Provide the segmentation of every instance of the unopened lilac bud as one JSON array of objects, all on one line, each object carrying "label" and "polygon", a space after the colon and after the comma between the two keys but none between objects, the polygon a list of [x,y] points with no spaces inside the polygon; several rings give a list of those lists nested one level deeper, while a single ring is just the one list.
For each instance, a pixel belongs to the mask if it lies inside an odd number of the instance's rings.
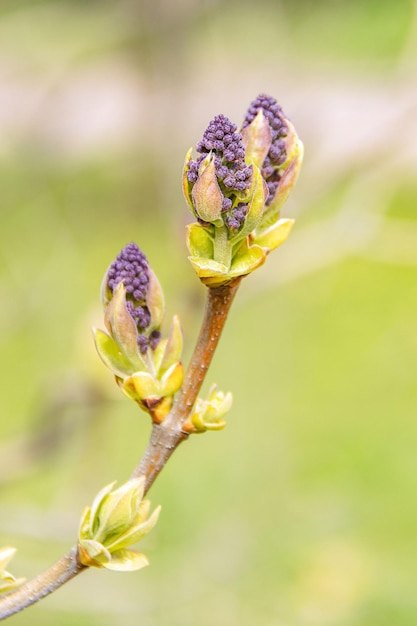
[{"label": "unopened lilac bud", "polygon": [[[266,203],[267,208],[272,205],[283,204],[296,180],[302,159],[302,145],[295,132],[294,128],[286,117],[282,109],[274,98],[265,94],[261,94],[251,103],[242,126],[242,133],[247,151],[261,169],[262,175],[268,187],[268,197]],[[286,170],[292,164],[291,176],[286,177]],[[282,186],[285,187],[285,194],[280,194]]]},{"label": "unopened lilac bud", "polygon": [[102,285],[102,298],[105,309],[104,320],[108,333],[94,328],[94,337],[97,350],[102,361],[112,372],[118,385],[126,395],[138,403],[140,407],[148,412],[155,423],[161,423],[172,405],[174,395],[182,385],[184,375],[181,362],[182,336],[179,320],[175,316],[169,336],[163,339],[159,330],[164,312],[164,301],[162,289],[144,254],[134,243],[130,243],[123,249],[109,268]]},{"label": "unopened lilac bud", "polygon": [[126,295],[126,305],[139,330],[144,330],[150,325],[150,313],[146,305],[146,299],[149,283],[149,265],[145,255],[136,244],[132,242],[125,246],[110,266],[107,272],[107,285],[112,295],[115,289],[120,283],[124,284]]},{"label": "unopened lilac bud", "polygon": [[194,161],[189,150],[186,159],[183,178],[184,195],[199,223],[188,226],[187,246],[190,252],[190,261],[203,283],[213,289],[252,272],[265,262],[267,254],[283,242],[290,231],[292,220],[279,221],[279,208],[285,200],[296,180],[302,159],[302,146],[292,126],[275,100],[269,96],[261,94],[251,105],[244,121],[241,134],[237,132],[236,126],[223,115],[216,116],[209,125],[197,147],[198,156]]},{"label": "unopened lilac bud", "polygon": [[[243,225],[245,211],[241,209],[243,204],[247,204],[246,198],[252,183],[253,168],[245,162],[245,150],[241,134],[237,132],[237,126],[224,115],[218,115],[210,123],[196,149],[199,155],[195,161],[191,157],[191,153],[187,154],[186,164],[184,170],[184,193],[200,223],[213,224],[217,226],[225,225],[228,230],[235,232]],[[236,206],[240,205],[237,213],[231,214]]]},{"label": "unopened lilac bud", "polygon": [[133,320],[137,330],[137,342],[141,352],[145,353],[150,345],[154,349],[158,343],[157,334],[153,333],[153,329],[159,327],[163,310],[163,296],[158,282],[150,267],[145,255],[135,243],[131,242],[124,247],[110,266],[106,274],[102,290],[104,303],[106,307],[112,299],[117,288],[122,284],[124,288],[126,309]]}]

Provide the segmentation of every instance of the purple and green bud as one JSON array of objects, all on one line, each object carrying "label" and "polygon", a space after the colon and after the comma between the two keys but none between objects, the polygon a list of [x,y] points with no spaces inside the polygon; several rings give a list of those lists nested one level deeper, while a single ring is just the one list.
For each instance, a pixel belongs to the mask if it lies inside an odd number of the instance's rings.
[{"label": "purple and green bud", "polygon": [[241,263],[243,257],[239,253],[245,240],[261,220],[265,201],[268,192],[258,167],[247,160],[241,134],[237,132],[237,127],[225,115],[218,115],[210,123],[201,140],[197,145],[198,158],[194,161],[189,150],[185,162],[183,180],[184,195],[198,221],[189,227],[187,242],[191,254],[190,261],[201,279],[207,286],[217,287],[250,272],[256,266],[263,262],[264,253],[260,250],[256,257],[246,258],[247,263]]},{"label": "purple and green bud", "polygon": [[188,226],[187,243],[190,254],[189,259],[203,283],[212,288],[218,287],[248,274],[264,263],[269,252],[283,243],[291,230],[293,219],[280,219],[279,211],[289,194],[296,181],[302,160],[303,147],[293,127],[274,98],[262,94],[251,103],[240,134],[235,125],[223,115],[216,116],[209,125],[197,147],[198,157],[193,159],[190,150],[187,154],[184,167],[183,184],[185,197],[198,222]]},{"label": "purple and green bud", "polygon": [[288,134],[288,126],[283,111],[275,99],[265,94],[261,94],[251,103],[246,115],[242,126],[242,130],[249,126],[255,119],[261,110],[270,130],[269,148],[261,165],[261,173],[267,184],[269,193],[266,203],[266,205],[270,204],[275,194],[281,175],[280,169],[287,159],[287,155],[286,138]]},{"label": "purple and green bud", "polygon": [[186,163],[185,184],[189,186],[186,194],[191,200],[191,205],[198,220],[202,223],[213,223],[218,226],[224,224],[231,233],[237,233],[242,226],[248,211],[248,192],[252,184],[253,168],[245,162],[245,150],[242,140],[242,135],[237,132],[237,126],[224,115],[218,115],[210,123],[196,147],[199,156],[195,160],[191,159],[191,155]]},{"label": "purple and green bud", "polygon": [[281,107],[274,98],[265,94],[260,94],[250,105],[242,125],[242,132],[243,140],[247,153],[260,168],[268,189],[268,196],[266,201],[265,214],[274,208],[274,217],[277,217],[277,212],[287,198],[297,179],[303,156],[303,146],[297,135],[293,126],[284,113]]},{"label": "purple and green bud", "polygon": [[182,336],[179,320],[175,317],[168,337],[163,340],[159,329],[164,315],[164,299],[161,287],[144,254],[134,243],[129,243],[119,254],[106,272],[102,285],[102,298],[105,310],[105,324],[108,332],[94,328],[94,337],[97,350],[101,359],[114,375],[117,383],[124,393],[149,414],[154,422],[161,423],[171,408],[174,394],[179,390],[183,381],[183,367],[181,362]]},{"label": "purple and green bud", "polygon": [[111,300],[117,287],[122,283],[124,287],[126,307],[136,326],[138,332],[137,341],[142,354],[146,353],[148,347],[155,349],[160,337],[159,330],[153,330],[149,333],[145,332],[149,329],[152,320],[147,298],[150,287],[151,277],[149,264],[145,255],[135,243],[131,242],[125,246],[110,266],[107,272],[105,287],[107,292],[106,299]]}]

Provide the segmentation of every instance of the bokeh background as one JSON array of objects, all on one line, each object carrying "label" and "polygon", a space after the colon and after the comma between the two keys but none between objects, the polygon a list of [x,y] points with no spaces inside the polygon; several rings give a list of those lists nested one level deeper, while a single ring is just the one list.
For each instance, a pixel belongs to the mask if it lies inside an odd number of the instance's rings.
[{"label": "bokeh background", "polygon": [[305,142],[305,163],[297,187],[283,213],[298,219],[292,236],[260,270],[243,282],[207,381],[234,391],[235,403],[224,431],[193,438],[179,449],[149,494],[153,503],[164,505],[159,524],[142,546],[152,565],[134,575],[90,570],[36,606],[13,618],[16,625],[145,626],[408,626],[417,622],[416,406],[417,402],[417,11],[412,0],[277,0],[273,1],[167,0],[4,0],[0,5],[0,341],[1,347],[0,544],[19,548],[11,568],[16,575],[30,577],[47,567],[74,543],[80,511],[104,484],[127,479],[139,458],[151,431],[146,416],[120,395],[94,350],[89,327],[102,324],[98,290],[105,269],[123,245],[134,239],[146,252],[166,291],[169,316],[178,312],[185,328],[186,359],[190,354],[203,311],[204,293],[187,260],[183,227],[191,220],[181,194],[180,176],[185,151],[199,139],[209,120],[221,111],[239,124],[250,101],[261,91],[276,96]]}]

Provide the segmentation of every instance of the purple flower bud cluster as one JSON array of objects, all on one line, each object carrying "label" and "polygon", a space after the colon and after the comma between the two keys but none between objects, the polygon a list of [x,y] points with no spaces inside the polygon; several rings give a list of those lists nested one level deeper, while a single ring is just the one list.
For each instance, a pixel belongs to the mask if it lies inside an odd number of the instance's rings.
[{"label": "purple flower bud cluster", "polygon": [[161,333],[155,330],[150,333],[149,338],[145,335],[139,334],[138,337],[138,343],[140,350],[144,355],[147,350],[149,346],[152,350],[155,350],[161,338]]},{"label": "purple flower bud cluster", "polygon": [[145,255],[135,243],[131,242],[124,247],[109,268],[107,275],[107,284],[112,293],[119,284],[123,282],[126,292],[126,306],[138,329],[138,342],[141,352],[145,353],[149,345],[155,348],[159,340],[160,335],[156,330],[148,337],[142,333],[151,324],[151,315],[146,303],[146,297],[150,281],[149,272],[149,265]]},{"label": "purple flower bud cluster", "polygon": [[244,192],[249,189],[252,179],[252,166],[247,166],[245,162],[245,151],[241,134],[237,132],[237,126],[224,115],[218,115],[210,123],[203,135],[202,139],[197,145],[196,149],[200,155],[197,159],[189,161],[188,181],[193,184],[197,181],[201,164],[210,152],[213,156],[216,176],[223,195],[223,213],[230,213],[225,218],[225,222],[229,229],[234,231],[238,230],[243,223],[246,213],[241,207],[232,209],[236,199],[236,192]]},{"label": "purple flower bud cluster", "polygon": [[234,232],[239,230],[245,219],[248,212],[248,205],[244,203],[240,203],[232,209],[229,215],[225,218],[225,222],[230,231]]},{"label": "purple flower bud cluster", "polygon": [[274,98],[265,94],[261,94],[253,101],[252,101],[246,115],[242,128],[246,128],[253,120],[261,109],[270,126],[272,137],[272,142],[267,156],[264,161],[261,170],[262,175],[268,185],[269,195],[266,204],[271,204],[281,177],[280,166],[286,161],[287,157],[285,137],[288,135],[288,129],[282,109]]}]

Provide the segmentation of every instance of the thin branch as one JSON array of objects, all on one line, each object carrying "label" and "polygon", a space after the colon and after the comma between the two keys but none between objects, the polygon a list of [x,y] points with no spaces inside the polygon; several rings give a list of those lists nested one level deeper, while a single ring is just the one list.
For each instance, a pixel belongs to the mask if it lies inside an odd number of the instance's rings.
[{"label": "thin branch", "polygon": [[[189,415],[203,383],[226,321],[232,303],[241,280],[239,277],[233,283],[214,289],[209,288],[206,307],[201,329],[182,387],[178,394],[170,414],[162,424],[153,426],[150,440],[141,460],[132,477],[146,475],[145,491],[148,491],[172,454],[182,441],[189,437],[182,429],[182,425]],[[0,598],[0,621],[28,607],[56,590],[68,581],[87,569],[79,560],[78,547],[74,545],[69,552],[47,570],[22,586]]]},{"label": "thin branch", "polygon": [[189,415],[198,395],[217,346],[231,306],[242,278],[240,277],[233,282],[218,288],[209,288],[204,316],[199,336],[182,386],[175,400],[174,405],[170,413],[162,424],[153,426],[151,438],[142,458],[132,477],[146,475],[145,493],[149,490],[158,475],[174,451],[189,435],[182,430],[182,425]]},{"label": "thin branch", "polygon": [[79,560],[77,546],[73,546],[73,548],[47,570],[14,591],[7,594],[0,598],[0,621],[5,619],[18,612],[30,606],[53,592],[80,573],[88,569]]}]

